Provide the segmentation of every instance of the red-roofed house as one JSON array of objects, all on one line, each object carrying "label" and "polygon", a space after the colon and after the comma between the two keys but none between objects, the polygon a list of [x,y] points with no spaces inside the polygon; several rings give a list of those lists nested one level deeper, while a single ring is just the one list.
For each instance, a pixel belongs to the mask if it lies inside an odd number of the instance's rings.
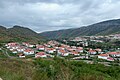
[{"label": "red-roofed house", "polygon": [[41,50],[45,50],[45,47],[43,45],[39,45],[38,44],[37,49]]},{"label": "red-roofed house", "polygon": [[78,47],[77,50],[77,52],[81,52],[82,54],[83,50],[83,47]]},{"label": "red-roofed house", "polygon": [[78,53],[79,52],[73,51],[70,53],[77,56],[77,55],[81,55]]},{"label": "red-roofed house", "polygon": [[101,54],[97,56],[99,57],[98,58],[102,59],[106,59],[106,61],[109,56],[108,54]]},{"label": "red-roofed house", "polygon": [[35,46],[35,45],[30,44],[26,42],[23,42],[22,44],[28,47],[32,47],[31,48]]},{"label": "red-roofed house", "polygon": [[26,49],[24,47],[20,47],[17,49],[18,52],[22,52]]},{"label": "red-roofed house", "polygon": [[40,57],[44,58],[48,56],[47,55],[45,52],[40,52],[36,54],[35,53],[35,58],[39,58]]},{"label": "red-roofed house", "polygon": [[27,49],[22,52],[26,55],[29,55],[34,54],[34,50],[30,49]]},{"label": "red-roofed house", "polygon": [[94,50],[89,50],[88,53],[91,54],[95,55],[97,52]]},{"label": "red-roofed house", "polygon": [[22,44],[28,47],[29,45],[29,43],[25,42],[22,43]]},{"label": "red-roofed house", "polygon": [[70,53],[64,50],[65,49],[60,49],[59,51],[58,49],[58,54],[62,55],[63,56],[68,56],[69,54]]},{"label": "red-roofed house", "polygon": [[9,50],[11,48],[12,49],[16,49],[20,46],[18,45],[20,44],[14,42],[6,44],[6,46]]},{"label": "red-roofed house", "polygon": [[108,54],[113,57],[120,57],[120,52],[109,52]]},{"label": "red-roofed house", "polygon": [[54,53],[56,50],[57,49],[51,48],[45,48],[45,51],[49,53]]},{"label": "red-roofed house", "polygon": [[101,49],[98,48],[94,50],[98,52],[98,53],[102,53],[102,49]]},{"label": "red-roofed house", "polygon": [[22,54],[17,55],[20,57],[18,58],[25,58],[25,56],[26,55]]},{"label": "red-roofed house", "polygon": [[115,60],[111,57],[108,57],[107,60],[109,61],[113,61]]},{"label": "red-roofed house", "polygon": [[11,43],[6,44],[9,46],[14,46],[19,45],[15,42],[11,42]]}]

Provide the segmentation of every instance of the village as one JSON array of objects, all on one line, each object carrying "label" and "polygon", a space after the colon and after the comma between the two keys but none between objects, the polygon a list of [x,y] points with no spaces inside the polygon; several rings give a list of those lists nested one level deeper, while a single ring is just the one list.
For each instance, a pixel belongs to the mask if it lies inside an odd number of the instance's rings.
[{"label": "village", "polygon": [[[88,43],[83,43],[84,47],[76,46],[72,46],[65,44],[59,42],[54,40],[51,40],[46,43],[42,44],[31,44],[27,42],[17,43],[19,42],[12,42],[5,44],[4,48],[6,51],[5,53],[9,56],[7,57],[18,58],[46,58],[44,59],[58,57],[67,59],[68,60],[82,60],[86,62],[91,64],[95,62],[101,63],[104,64],[107,62],[109,63],[107,65],[112,62],[116,62],[115,61],[119,63],[120,61],[120,52],[119,50],[115,51],[108,51],[106,52],[99,48],[94,49],[92,48],[85,48],[84,46],[88,46]],[[1,50],[3,49],[1,48],[0,48]],[[102,63],[103,62],[105,63]]]}]

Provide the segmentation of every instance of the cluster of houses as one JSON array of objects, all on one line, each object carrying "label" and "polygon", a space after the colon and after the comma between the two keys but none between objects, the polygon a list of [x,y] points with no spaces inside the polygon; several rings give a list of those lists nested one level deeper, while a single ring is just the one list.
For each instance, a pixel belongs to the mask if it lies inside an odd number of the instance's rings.
[{"label": "cluster of houses", "polygon": [[[73,46],[71,47],[67,45],[61,44],[55,41],[49,41],[48,43],[41,45],[38,44],[34,45],[24,42],[20,44],[21,43],[12,42],[5,45],[7,49],[8,49],[14,54],[18,54],[20,58],[21,57],[24,57],[28,55],[35,55],[35,58],[42,57],[46,57],[51,56],[49,57],[54,57],[54,56],[55,54],[61,56],[68,56],[69,54],[76,55],[80,55],[81,52],[83,52],[83,48],[81,47],[77,47]],[[54,54],[54,55],[50,55],[53,54]]]},{"label": "cluster of houses", "polygon": [[98,55],[98,59],[99,58],[110,61],[119,60],[120,60],[120,52],[109,52],[107,53]]},{"label": "cluster of houses", "polygon": [[112,35],[100,36],[86,36],[89,37],[91,39],[103,39],[101,38],[108,39],[120,39],[120,34],[112,34]]},{"label": "cluster of houses", "polygon": [[34,54],[34,50],[33,50],[27,47],[29,47],[33,46],[27,43],[23,43],[21,44],[14,42],[10,42],[12,43],[9,43],[5,45],[7,49],[8,49],[14,54],[15,54],[19,53],[19,57],[23,58],[24,57],[26,56],[24,55],[33,54]]},{"label": "cluster of houses", "polygon": [[50,41],[46,44],[37,46],[37,47],[39,50],[43,50],[48,53],[52,54],[52,53],[62,56],[68,56],[70,54],[75,55],[79,55],[80,52],[83,52],[83,48],[81,47],[77,47],[73,46],[71,47],[67,45],[58,43],[59,42],[54,41]]},{"label": "cluster of houses", "polygon": [[[85,51],[83,47],[81,47],[71,46],[57,42],[58,41],[48,41],[50,42],[41,45],[39,44],[34,44],[34,45],[24,42],[20,44],[21,43],[12,42],[5,45],[7,49],[8,49],[14,54],[18,54],[19,57],[22,58],[26,57],[28,55],[34,55],[35,58],[43,57],[45,58],[50,57],[54,57],[55,55],[63,57],[67,56],[72,55],[75,57],[84,58],[89,59],[89,57],[96,56],[101,59],[107,60],[110,61],[115,61],[113,60],[118,59],[119,56],[120,58],[120,52],[111,52],[105,53],[100,49],[93,49],[89,48],[86,50]],[[81,55],[84,54],[86,55]]]},{"label": "cluster of houses", "polygon": [[114,39],[119,40],[120,38],[120,34],[113,34],[113,35],[99,36],[84,36],[76,37],[73,39],[69,41],[78,41],[87,42],[87,40],[89,40],[95,42],[101,42],[101,43],[105,41],[103,40],[116,40]]},{"label": "cluster of houses", "polygon": [[47,57],[47,53],[46,55],[45,52],[39,52],[37,48],[36,47],[35,49],[36,45],[34,45],[24,42],[22,44],[14,42],[10,43],[9,43],[5,45],[7,48],[8,49],[14,54],[19,54],[17,55],[21,58],[24,58],[28,55],[33,55],[36,57],[34,58],[41,57]]}]

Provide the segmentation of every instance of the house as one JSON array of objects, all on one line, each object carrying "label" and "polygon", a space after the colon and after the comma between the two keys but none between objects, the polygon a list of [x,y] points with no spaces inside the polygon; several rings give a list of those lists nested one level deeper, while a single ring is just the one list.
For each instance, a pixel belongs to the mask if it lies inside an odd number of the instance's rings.
[{"label": "house", "polygon": [[113,61],[115,60],[111,57],[108,57],[107,60],[109,61]]},{"label": "house", "polygon": [[78,52],[82,53],[83,51],[83,47],[79,47],[77,48],[77,52]]},{"label": "house", "polygon": [[26,55],[29,55],[34,54],[34,50],[30,49],[27,49],[22,52]]},{"label": "house", "polygon": [[25,58],[25,54],[21,54],[23,53],[19,54],[18,53],[19,58]]},{"label": "house", "polygon": [[59,51],[58,49],[58,54],[62,56],[68,56],[69,54],[70,53],[64,50],[65,49],[60,49]]},{"label": "house", "polygon": [[22,44],[27,47],[31,47],[29,48],[35,47],[35,45],[33,45],[27,42],[23,42]]},{"label": "house", "polygon": [[64,49],[66,48],[62,46],[57,49]]},{"label": "house", "polygon": [[15,53],[19,53],[15,50],[13,50],[12,53],[17,54]]},{"label": "house", "polygon": [[35,54],[35,58],[40,58],[38,57],[46,58],[47,56],[48,55],[44,52],[37,52],[39,53]]},{"label": "house", "polygon": [[97,51],[100,55],[102,53],[102,49],[101,49],[98,48],[94,50]]},{"label": "house", "polygon": [[17,49],[19,46],[19,44],[15,42],[11,42],[13,43],[9,43],[5,45],[8,49]]},{"label": "house", "polygon": [[23,45],[28,47],[29,45],[29,43],[25,42],[22,43]]},{"label": "house", "polygon": [[106,61],[109,57],[109,55],[107,54],[101,54],[97,56],[99,57],[98,58],[102,59],[106,59]]},{"label": "house", "polygon": [[112,57],[120,57],[120,52],[108,52],[108,54]]},{"label": "house", "polygon": [[38,45],[36,48],[39,50],[45,50],[45,47],[42,45]]},{"label": "house", "polygon": [[35,47],[35,45],[30,44],[27,46],[31,48]]},{"label": "house", "polygon": [[77,52],[75,51],[73,51],[69,53],[72,54],[76,56],[81,55]]},{"label": "house", "polygon": [[78,49],[74,48],[70,48],[72,47],[66,49],[71,52],[73,51],[76,51]]},{"label": "house", "polygon": [[89,50],[88,53],[89,54],[95,55],[97,52],[94,50]]},{"label": "house", "polygon": [[5,46],[15,46],[19,44],[15,42],[10,42],[12,43],[9,43]]},{"label": "house", "polygon": [[8,50],[12,51],[15,49],[11,48]]},{"label": "house", "polygon": [[77,49],[77,47],[75,46],[71,46],[71,50],[73,51],[76,51]]},{"label": "house", "polygon": [[45,51],[49,53],[54,53],[56,50],[57,49],[51,48],[45,48]]},{"label": "house", "polygon": [[18,52],[22,52],[26,49],[24,47],[20,47],[17,49]]},{"label": "house", "polygon": [[11,48],[16,49],[20,48],[19,47],[19,46],[14,45],[16,46],[11,46]]},{"label": "house", "polygon": [[10,49],[16,49],[20,46],[18,45],[8,45],[7,48]]},{"label": "house", "polygon": [[98,55],[98,58],[107,60],[108,61],[114,61],[114,58],[111,57],[110,54],[106,53],[107,54],[102,54]]}]

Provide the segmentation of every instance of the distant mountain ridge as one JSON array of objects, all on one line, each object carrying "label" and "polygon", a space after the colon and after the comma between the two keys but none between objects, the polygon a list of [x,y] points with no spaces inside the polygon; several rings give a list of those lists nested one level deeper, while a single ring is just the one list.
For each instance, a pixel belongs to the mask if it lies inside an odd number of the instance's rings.
[{"label": "distant mountain ridge", "polygon": [[72,29],[60,30],[54,31],[50,31],[41,33],[39,34],[50,39],[55,39],[64,38],[68,38],[80,36],[85,36],[100,35],[107,35],[111,34],[120,33],[120,19],[113,19],[115,20],[111,20],[105,21],[91,25],[83,27]]},{"label": "distant mountain ridge", "polygon": [[7,41],[24,41],[33,42],[37,42],[41,40],[44,40],[44,38],[39,35],[35,32],[28,28],[23,27],[19,26],[15,25],[17,26],[13,26],[12,28],[6,28],[2,26],[0,26],[0,41],[4,41],[2,42]]}]

